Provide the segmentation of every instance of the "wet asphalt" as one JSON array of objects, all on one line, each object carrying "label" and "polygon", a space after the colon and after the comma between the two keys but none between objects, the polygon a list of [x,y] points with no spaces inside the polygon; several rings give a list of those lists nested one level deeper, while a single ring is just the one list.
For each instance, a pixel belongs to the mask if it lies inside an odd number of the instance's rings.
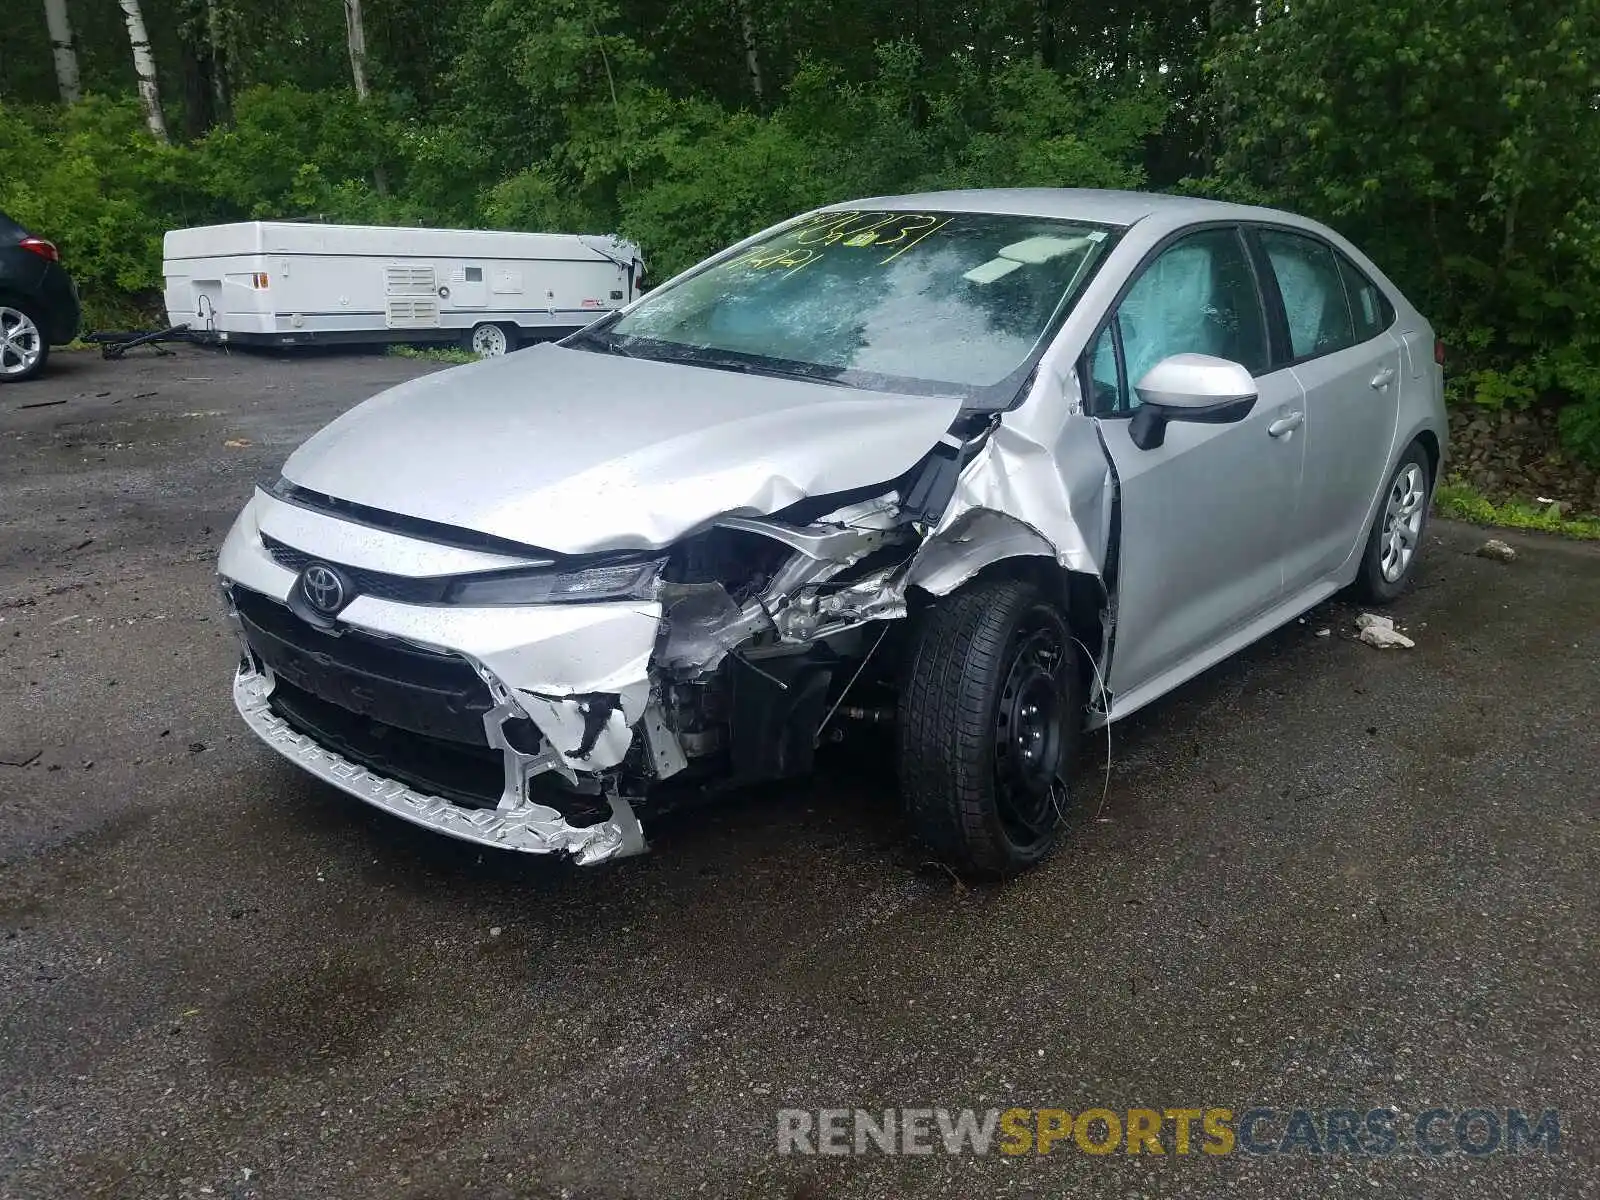
[{"label": "wet asphalt", "polygon": [[[215,599],[213,557],[236,508],[304,436],[354,402],[432,365],[365,354],[285,357],[183,350],[169,358],[62,355],[47,378],[0,392],[0,1197],[617,1197],[1230,1196],[1585,1197],[1600,1195],[1600,952],[1600,550],[1515,534],[1516,563],[1473,557],[1484,532],[1436,522],[1418,587],[1394,611],[1418,648],[1381,653],[1354,641],[1354,607],[1331,602],[1114,729],[1108,777],[1099,743],[1066,844],[1040,871],[997,888],[962,888],[907,842],[879,748],[847,747],[812,781],[748,795],[653,826],[651,855],[586,871],[437,840],[303,777],[244,732],[228,699],[233,650]],[[1559,1110],[1560,1153],[1247,1154],[1088,1155],[1070,1144],[1040,1155],[779,1156],[779,1108],[1274,1108],[1260,1135],[1270,1145],[1290,1109],[1396,1109],[1401,1131],[1424,1109]]]}]

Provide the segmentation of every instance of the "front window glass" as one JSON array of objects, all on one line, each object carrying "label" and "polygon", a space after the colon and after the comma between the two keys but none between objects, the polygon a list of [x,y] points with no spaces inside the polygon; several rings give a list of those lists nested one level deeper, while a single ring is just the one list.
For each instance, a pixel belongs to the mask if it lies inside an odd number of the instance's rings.
[{"label": "front window glass", "polygon": [[1201,353],[1240,363],[1254,374],[1262,373],[1268,360],[1265,322],[1251,266],[1236,232],[1221,228],[1192,234],[1167,248],[1136,280],[1118,307],[1116,321],[1123,348],[1129,407],[1138,407],[1137,385],[1147,371],[1163,359],[1179,353]]},{"label": "front window glass", "polygon": [[991,214],[850,211],[829,213],[799,222],[648,297],[630,313],[577,336],[573,344],[633,355],[775,374],[794,374],[879,390],[960,394],[972,400],[1009,403],[1024,375],[1110,245],[1110,231],[1084,223]]},{"label": "front window glass", "polygon": [[1113,326],[1108,322],[1101,330],[1091,345],[1087,358],[1090,387],[1089,411],[1096,415],[1117,412],[1123,405],[1121,382],[1116,355]]}]

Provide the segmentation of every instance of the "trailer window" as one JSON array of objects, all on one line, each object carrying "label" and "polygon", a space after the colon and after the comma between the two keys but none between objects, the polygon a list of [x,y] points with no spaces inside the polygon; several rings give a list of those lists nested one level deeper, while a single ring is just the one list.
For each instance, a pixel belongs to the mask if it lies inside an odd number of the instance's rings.
[{"label": "trailer window", "polygon": [[470,266],[465,268],[464,275],[465,282],[472,283],[479,283],[483,282],[483,268]]}]

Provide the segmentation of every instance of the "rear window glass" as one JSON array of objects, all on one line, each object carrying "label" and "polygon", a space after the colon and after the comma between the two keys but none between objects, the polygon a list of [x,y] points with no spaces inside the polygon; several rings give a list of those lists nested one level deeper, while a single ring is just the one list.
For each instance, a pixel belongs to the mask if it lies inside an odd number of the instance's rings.
[{"label": "rear window glass", "polygon": [[1356,342],[1338,259],[1331,248],[1319,241],[1278,230],[1262,230],[1260,238],[1277,280],[1286,316],[1293,358],[1303,359],[1343,349]]},{"label": "rear window glass", "polygon": [[1356,341],[1365,341],[1380,335],[1394,320],[1393,309],[1381,289],[1363,274],[1347,259],[1339,255],[1339,265],[1347,293],[1354,322]]}]

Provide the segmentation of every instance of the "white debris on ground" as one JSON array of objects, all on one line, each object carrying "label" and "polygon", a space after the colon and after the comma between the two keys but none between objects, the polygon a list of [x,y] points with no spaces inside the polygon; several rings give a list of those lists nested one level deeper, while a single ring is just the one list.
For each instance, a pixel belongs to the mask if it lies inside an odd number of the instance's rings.
[{"label": "white debris on ground", "polygon": [[1332,632],[1330,628],[1322,628],[1315,631],[1315,636],[1319,638],[1325,638],[1330,637]]},{"label": "white debris on ground", "polygon": [[1490,539],[1481,546],[1476,552],[1477,556],[1488,558],[1496,561],[1510,563],[1518,557],[1515,549],[1505,542],[1498,539]]},{"label": "white debris on ground", "polygon": [[1357,617],[1356,624],[1359,631],[1358,640],[1376,648],[1385,649],[1397,647],[1406,648],[1414,648],[1415,642],[1397,630],[1392,618],[1369,613],[1362,613]]}]

